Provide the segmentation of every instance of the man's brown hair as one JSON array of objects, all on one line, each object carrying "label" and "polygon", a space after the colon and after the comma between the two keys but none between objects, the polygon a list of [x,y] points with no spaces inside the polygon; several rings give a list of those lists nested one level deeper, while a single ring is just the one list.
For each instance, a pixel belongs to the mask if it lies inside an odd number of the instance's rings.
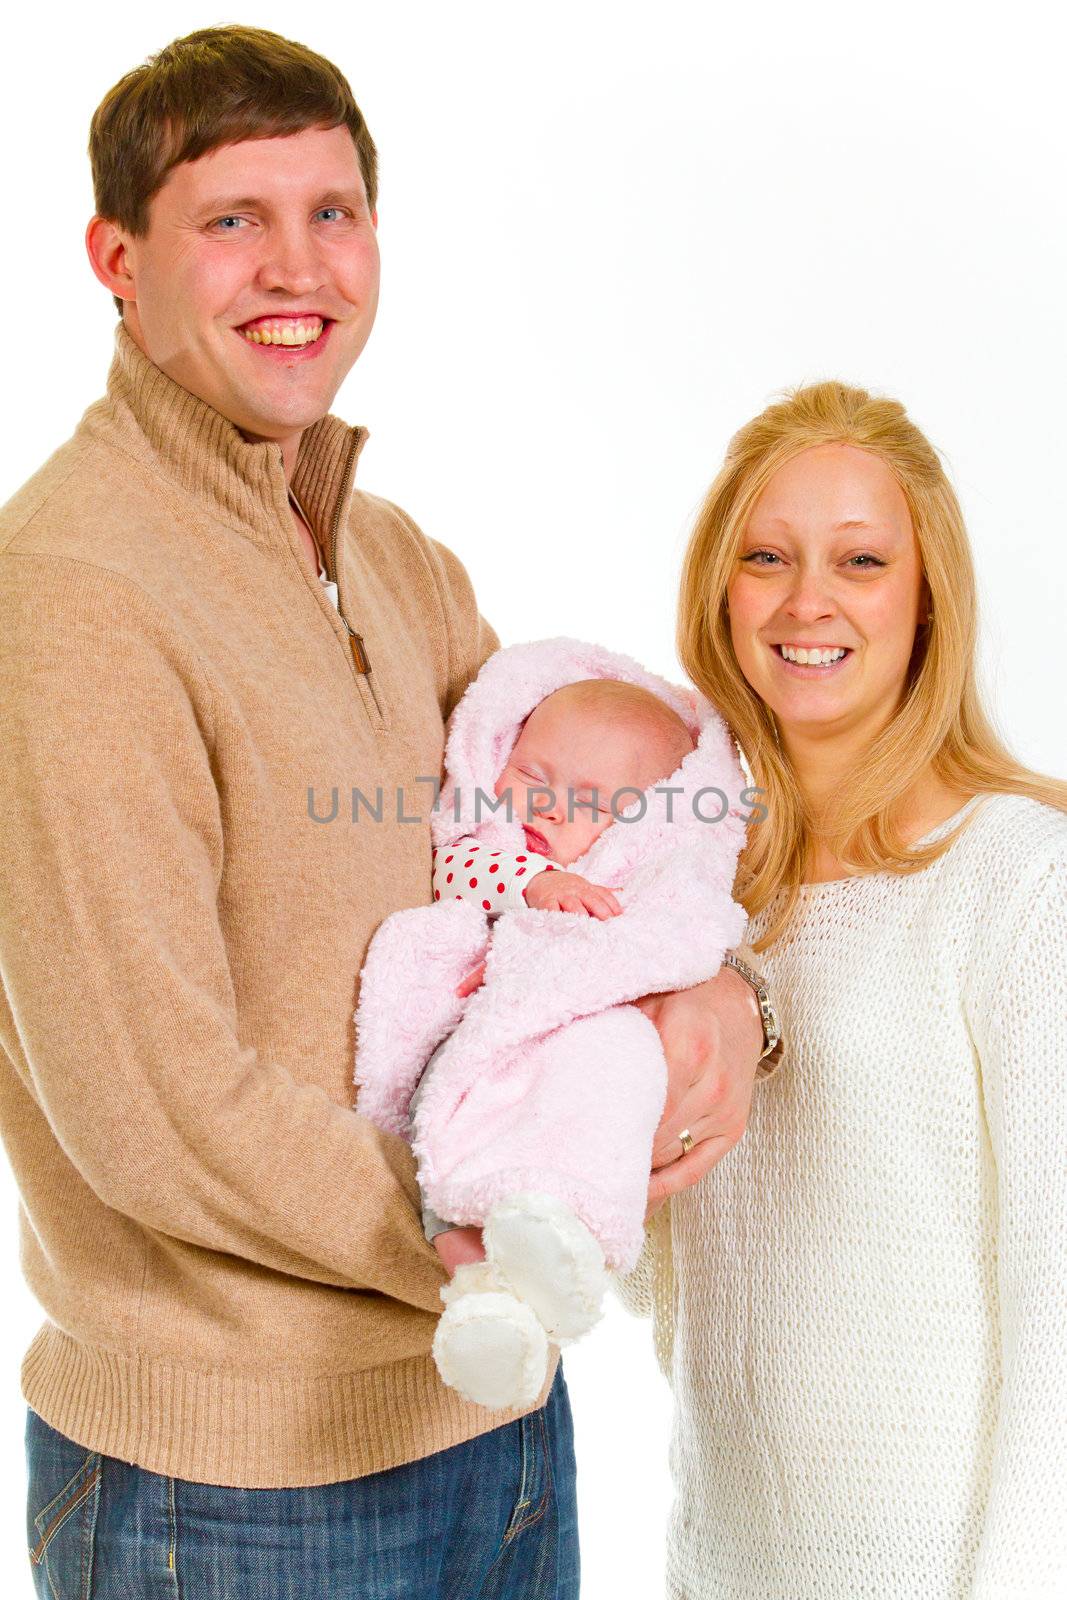
[{"label": "man's brown hair", "polygon": [[[96,213],[138,238],[149,230],[149,204],[172,168],[225,145],[253,138],[284,137],[314,127],[348,126],[355,144],[370,209],[377,201],[377,151],[347,80],[331,62],[299,43],[263,29],[234,25],[199,30],[176,40],[120,79],[101,101],[92,118],[89,143]],[[114,295],[120,314],[124,303]]]}]

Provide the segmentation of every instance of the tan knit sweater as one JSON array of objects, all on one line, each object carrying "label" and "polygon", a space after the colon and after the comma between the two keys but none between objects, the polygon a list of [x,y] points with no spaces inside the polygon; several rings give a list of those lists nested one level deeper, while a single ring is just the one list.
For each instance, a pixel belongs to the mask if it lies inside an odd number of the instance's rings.
[{"label": "tan knit sweater", "polygon": [[[479,615],[464,567],[391,504],[352,488],[362,432],[329,415],[304,433],[293,483],[339,582],[340,616],[300,552],[277,444],[245,442],[231,423],[154,367],[119,324],[106,396],[0,513],[0,692],[4,721],[0,804],[0,1121],[22,1200],[22,1267],[48,1318],[23,1362],[23,1395],[45,1420],[80,1443],[164,1474],[251,1487],[311,1485],[369,1473],[439,1450],[507,1420],[466,1404],[440,1383],[429,1352],[444,1274],[421,1232],[410,1152],[353,1114],[353,1022],[358,974],[371,933],[388,913],[430,899],[429,787],[413,780],[440,774],[444,717],[498,640]],[[383,821],[351,820],[353,786],[371,798],[382,787]],[[371,672],[351,645],[344,618],[361,637]]]}]

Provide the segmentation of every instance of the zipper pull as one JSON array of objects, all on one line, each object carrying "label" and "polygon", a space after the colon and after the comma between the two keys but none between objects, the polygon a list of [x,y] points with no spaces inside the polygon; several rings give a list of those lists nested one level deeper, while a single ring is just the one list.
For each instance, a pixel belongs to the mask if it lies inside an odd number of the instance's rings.
[{"label": "zipper pull", "polygon": [[361,635],[355,633],[344,618],[348,633],[349,643],[356,669],[360,673],[366,675],[370,673],[371,667],[368,654]]}]

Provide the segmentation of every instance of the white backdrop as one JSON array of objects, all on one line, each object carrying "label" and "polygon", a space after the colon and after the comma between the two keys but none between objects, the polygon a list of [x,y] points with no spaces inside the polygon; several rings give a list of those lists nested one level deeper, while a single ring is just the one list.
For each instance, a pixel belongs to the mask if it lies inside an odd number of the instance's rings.
[{"label": "white backdrop", "polygon": [[[347,73],[380,148],[383,288],[377,331],[333,409],[372,428],[360,483],[397,501],[462,556],[503,642],[566,632],[597,639],[674,675],[673,598],[688,522],[733,430],[784,385],[836,375],[899,396],[946,455],[969,520],[982,585],[984,672],[1006,740],[1032,766],[1067,777],[1060,660],[1066,593],[1063,372],[1067,370],[1064,116],[1052,7],[980,8],[942,3],[705,5],[559,4],[318,3],[259,3],[237,19],[299,37]],[[6,162],[3,246],[8,265],[2,500],[57,446],[104,384],[115,320],[110,298],[90,274],[81,239],[93,205],[85,147],[91,110],[117,77],[175,36],[232,18],[199,4],[161,4],[60,18],[52,8],[23,8],[7,25],[9,70],[0,107]],[[567,1357],[578,1438],[586,1597],[659,1594],[670,1394],[653,1366],[648,1328],[614,1308],[607,1324]],[[5,1168],[0,1177],[0,1593],[28,1600],[19,1361],[40,1317],[18,1273],[15,1192]]]}]

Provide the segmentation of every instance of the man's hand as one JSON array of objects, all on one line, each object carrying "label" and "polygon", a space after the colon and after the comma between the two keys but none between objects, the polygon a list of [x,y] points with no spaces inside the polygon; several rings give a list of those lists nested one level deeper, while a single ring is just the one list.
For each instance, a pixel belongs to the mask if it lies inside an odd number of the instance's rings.
[{"label": "man's hand", "polygon": [[438,1233],[433,1240],[434,1248],[452,1277],[459,1266],[485,1260],[485,1253],[481,1229],[476,1227],[458,1227]]},{"label": "man's hand", "polygon": [[[687,990],[647,996],[634,1002],[657,1025],[667,1062],[668,1088],[664,1113],[654,1139],[646,1221],[668,1197],[698,1182],[740,1139],[747,1124],[757,1062],[763,1043],[763,1029],[756,998],[750,985],[733,969],[724,965],[712,979]],[[679,1135],[687,1128],[695,1142],[688,1154],[684,1154]]]},{"label": "man's hand", "polygon": [[610,890],[594,884],[577,874],[556,870],[544,870],[530,881],[523,892],[527,905],[537,909],[589,914],[600,920],[606,920],[621,913],[622,908],[614,894]]}]

